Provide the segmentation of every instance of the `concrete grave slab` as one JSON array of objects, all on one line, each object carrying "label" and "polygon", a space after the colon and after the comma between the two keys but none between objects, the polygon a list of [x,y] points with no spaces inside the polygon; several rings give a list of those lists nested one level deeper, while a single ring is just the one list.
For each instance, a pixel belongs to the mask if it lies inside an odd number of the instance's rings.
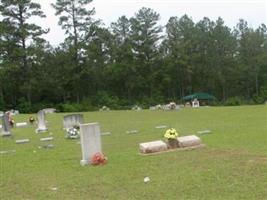
[{"label": "concrete grave slab", "polygon": [[179,147],[189,147],[196,146],[201,144],[201,139],[195,135],[191,135],[187,136],[179,137],[177,138],[179,145]]},{"label": "concrete grave slab", "polygon": [[167,146],[167,144],[160,140],[156,141],[151,141],[153,142],[140,143],[139,145],[139,149],[141,153],[151,153],[165,151],[168,149]]}]

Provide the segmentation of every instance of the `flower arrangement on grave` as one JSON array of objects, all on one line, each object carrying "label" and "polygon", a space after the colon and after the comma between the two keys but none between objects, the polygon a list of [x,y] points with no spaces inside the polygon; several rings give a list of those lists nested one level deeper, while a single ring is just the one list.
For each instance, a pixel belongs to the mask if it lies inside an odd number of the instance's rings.
[{"label": "flower arrangement on grave", "polygon": [[90,164],[95,165],[103,165],[107,163],[107,159],[104,155],[104,154],[97,152],[99,153],[95,153],[92,157],[90,163]]},{"label": "flower arrangement on grave", "polygon": [[178,136],[178,132],[173,128],[168,129],[165,133],[164,136],[167,140],[167,143],[169,148],[177,148],[179,146],[177,138]]},{"label": "flower arrangement on grave", "polygon": [[68,128],[66,134],[66,138],[74,139],[79,138],[80,133],[79,128],[79,126],[73,126],[75,127]]},{"label": "flower arrangement on grave", "polygon": [[10,126],[13,127],[14,127],[15,122],[14,119],[10,118],[9,121]]},{"label": "flower arrangement on grave", "polygon": [[30,124],[33,124],[35,121],[34,117],[30,116],[29,119]]},{"label": "flower arrangement on grave", "polygon": [[171,102],[169,103],[169,107],[171,110],[175,110],[176,106],[176,103],[175,102]]}]

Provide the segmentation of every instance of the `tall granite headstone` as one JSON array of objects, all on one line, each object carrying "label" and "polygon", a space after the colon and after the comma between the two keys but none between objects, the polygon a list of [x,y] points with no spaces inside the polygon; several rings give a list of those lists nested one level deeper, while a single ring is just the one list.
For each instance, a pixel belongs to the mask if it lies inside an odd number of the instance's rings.
[{"label": "tall granite headstone", "polygon": [[8,114],[5,113],[1,118],[2,118],[2,136],[11,136],[11,134],[9,120],[8,121],[9,117]]},{"label": "tall granite headstone", "polygon": [[45,114],[44,110],[40,110],[37,114],[38,124],[37,124],[38,126],[36,130],[36,133],[44,132],[48,131],[47,127],[46,126],[45,118]]},{"label": "tall granite headstone", "polygon": [[80,125],[81,141],[82,159],[79,163],[83,166],[87,164],[90,164],[90,162],[93,156],[97,153],[102,153],[101,142],[101,136],[100,127],[98,123],[90,123],[86,124],[82,124]]}]

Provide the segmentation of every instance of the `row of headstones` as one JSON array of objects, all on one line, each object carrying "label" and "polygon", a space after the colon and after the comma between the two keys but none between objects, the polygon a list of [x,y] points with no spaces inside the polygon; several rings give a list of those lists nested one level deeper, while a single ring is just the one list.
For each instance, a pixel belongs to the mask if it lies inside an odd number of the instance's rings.
[{"label": "row of headstones", "polygon": [[[3,115],[1,117],[2,125],[1,130],[2,128],[2,136],[11,136],[11,129],[9,121],[9,117],[7,113],[3,113]],[[36,132],[42,132],[47,131],[45,120],[45,112],[44,110],[40,110],[37,114],[38,122]],[[26,123],[17,123],[17,126],[23,125],[24,126],[28,124]]]},{"label": "row of headstones", "polygon": [[[101,153],[102,152],[101,143],[101,136],[100,127],[98,123],[93,123],[83,124],[83,115],[79,114],[72,114],[74,115],[70,115],[64,116],[63,125],[64,129],[70,128],[74,126],[74,125],[78,125],[80,126],[81,138],[82,160],[80,161],[81,165],[91,164],[90,163],[90,161],[93,155],[97,153]],[[38,126],[36,130],[36,132],[43,132],[48,130],[46,126],[45,117],[45,112],[44,110],[40,110],[37,114],[38,120]],[[2,123],[3,135],[8,136],[6,135],[11,135],[10,128],[8,120],[8,116],[4,114],[2,117]]]}]

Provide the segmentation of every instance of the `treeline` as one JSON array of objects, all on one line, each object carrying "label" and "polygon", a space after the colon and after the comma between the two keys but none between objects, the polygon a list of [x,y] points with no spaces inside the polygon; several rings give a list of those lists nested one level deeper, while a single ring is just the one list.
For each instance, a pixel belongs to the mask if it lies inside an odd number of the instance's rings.
[{"label": "treeline", "polygon": [[179,101],[182,96],[197,92],[207,92],[217,97],[217,103],[227,104],[252,103],[263,103],[267,98],[267,30],[264,24],[255,29],[249,27],[245,20],[240,20],[233,29],[226,26],[222,18],[213,21],[206,17],[196,23],[187,15],[180,17],[171,17],[165,27],[158,25],[160,15],[149,8],[142,8],[133,16],[129,18],[122,16],[107,28],[102,25],[101,21],[93,18],[96,10],[87,8],[92,0],[58,0],[52,5],[59,20],[59,25],[65,30],[66,40],[57,47],[53,47],[41,37],[48,32],[37,24],[30,23],[31,17],[45,17],[39,4],[26,0],[14,1],[2,0],[0,4],[0,109],[16,108],[24,112],[33,112],[43,107],[54,106],[64,111],[81,110],[88,110],[104,105],[116,108],[122,108],[136,104],[148,106],[171,101]]}]

